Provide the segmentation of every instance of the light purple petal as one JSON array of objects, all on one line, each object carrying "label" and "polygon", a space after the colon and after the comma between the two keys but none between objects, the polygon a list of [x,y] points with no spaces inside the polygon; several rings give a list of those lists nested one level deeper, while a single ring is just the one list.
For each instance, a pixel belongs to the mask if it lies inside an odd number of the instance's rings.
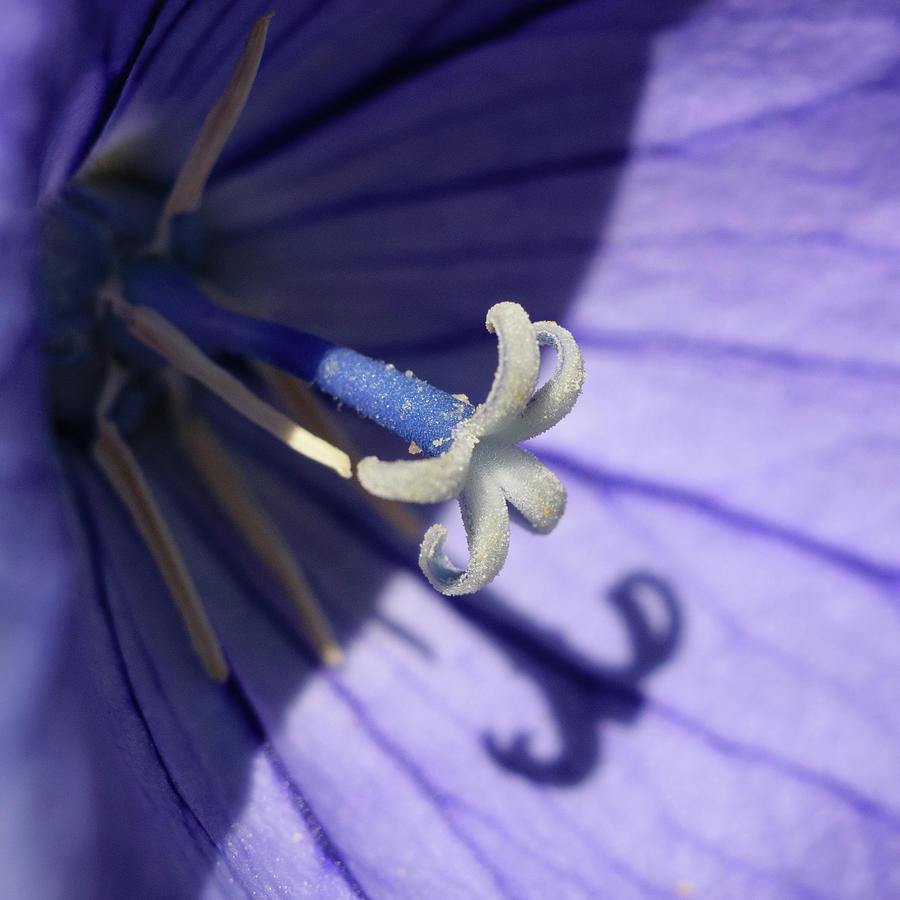
[{"label": "light purple petal", "polygon": [[34,303],[34,268],[36,261],[34,206],[38,188],[37,160],[46,119],[52,113],[55,79],[41,61],[53,29],[44,29],[43,20],[49,13],[46,4],[11,3],[4,6],[4,24],[0,38],[0,104],[4,111],[0,140],[0,459],[0,685],[0,856],[0,893],[7,896],[54,897],[63,893],[89,841],[90,784],[78,706],[79,693],[70,676],[77,654],[68,641],[76,597],[74,571],[60,503],[42,397],[39,312]]}]

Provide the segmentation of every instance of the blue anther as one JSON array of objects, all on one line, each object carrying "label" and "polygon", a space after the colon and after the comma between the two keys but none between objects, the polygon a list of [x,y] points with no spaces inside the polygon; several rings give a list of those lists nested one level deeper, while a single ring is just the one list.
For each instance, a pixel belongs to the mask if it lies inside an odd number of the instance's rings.
[{"label": "blue anther", "polygon": [[384,363],[287,326],[241,315],[211,302],[186,274],[177,269],[157,263],[133,262],[122,267],[121,273],[125,295],[130,303],[154,308],[207,352],[230,351],[265,362],[299,377],[434,456],[449,448],[453,428],[475,411],[472,405]]}]

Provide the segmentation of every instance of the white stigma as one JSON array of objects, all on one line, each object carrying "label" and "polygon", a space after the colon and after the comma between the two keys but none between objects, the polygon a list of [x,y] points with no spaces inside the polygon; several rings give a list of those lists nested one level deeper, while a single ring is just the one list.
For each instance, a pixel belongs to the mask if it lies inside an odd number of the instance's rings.
[{"label": "white stigma", "polygon": [[[469,549],[469,560],[465,569],[454,564],[442,550],[448,531],[437,523],[427,530],[420,547],[419,565],[431,584],[444,595],[470,594],[487,585],[499,572],[506,559],[510,537],[508,504],[516,508],[532,531],[543,534],[553,530],[565,508],[566,492],[559,479],[531,453],[516,445],[549,429],[571,411],[584,382],[583,360],[574,338],[567,330],[552,322],[532,323],[521,305],[505,301],[490,308],[485,325],[498,337],[498,366],[489,395],[470,417],[455,427],[450,448],[440,456],[422,460],[386,462],[369,456],[356,467],[359,480],[368,491],[385,498],[426,503],[458,498]],[[557,367],[550,380],[535,393],[539,373],[540,345],[553,347],[557,354]]]}]

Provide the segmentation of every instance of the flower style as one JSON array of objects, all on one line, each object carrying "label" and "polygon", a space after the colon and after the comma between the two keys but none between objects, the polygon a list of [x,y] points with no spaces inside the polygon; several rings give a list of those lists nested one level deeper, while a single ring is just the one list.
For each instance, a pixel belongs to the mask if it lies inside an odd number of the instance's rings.
[{"label": "flower style", "polygon": [[[279,8],[251,96],[208,181],[199,210],[172,222],[174,245],[230,312],[320,335],[480,400],[495,364],[483,311],[499,298],[516,298],[536,319],[557,319],[576,337],[590,372],[577,411],[535,442],[534,451],[568,484],[566,511],[550,541],[522,533],[510,544],[502,578],[475,596],[441,596],[425,585],[405,541],[349,482],[302,458],[202,390],[185,391],[184,444],[173,444],[177,403],[167,409],[149,359],[147,377],[132,377],[114,414],[202,597],[232,676],[223,685],[198,667],[165,585],[127,511],[74,435],[50,436],[40,377],[58,320],[42,320],[36,200],[58,196],[87,159],[104,159],[103,197],[125,222],[154,222],[206,112],[221,92],[253,16],[240,4],[10,2],[0,40],[0,895],[31,897],[890,897],[898,893],[896,17],[888,3],[826,9],[820,3],[356,3],[347,0]],[[211,486],[218,458],[203,434],[194,434],[197,411],[309,584],[346,656],[338,668],[323,667],[294,627],[284,571],[255,552],[246,510],[239,529]],[[537,419],[538,401],[561,406],[570,355],[508,306],[493,313],[503,361],[506,316],[523,336],[557,352],[557,372],[502,428],[484,423],[461,485],[464,517],[500,512],[505,467],[535,468],[513,445]],[[361,467],[412,484],[444,455]],[[442,586],[471,578],[479,564],[475,543],[465,576],[434,546],[426,557]],[[388,458],[392,438],[345,414],[342,424],[376,455]],[[264,394],[267,377],[230,356],[215,357],[229,373]],[[449,452],[468,455],[473,425],[459,425]],[[203,471],[192,468],[191,435],[207,449]],[[448,528],[447,558],[463,552],[461,536]],[[97,248],[78,230],[87,263]],[[492,389],[479,418],[492,419]]]}]

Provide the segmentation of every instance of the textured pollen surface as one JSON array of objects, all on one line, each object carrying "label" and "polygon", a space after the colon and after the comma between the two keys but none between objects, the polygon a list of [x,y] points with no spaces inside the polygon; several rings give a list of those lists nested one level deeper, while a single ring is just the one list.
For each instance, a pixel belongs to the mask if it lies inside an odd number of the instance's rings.
[{"label": "textured pollen surface", "polygon": [[316,370],[313,382],[320,390],[351,406],[382,426],[394,432],[409,442],[414,442],[430,455],[438,454],[442,445],[449,440],[453,426],[473,411],[471,405],[449,395],[412,375],[348,349],[334,348],[325,353]]}]

